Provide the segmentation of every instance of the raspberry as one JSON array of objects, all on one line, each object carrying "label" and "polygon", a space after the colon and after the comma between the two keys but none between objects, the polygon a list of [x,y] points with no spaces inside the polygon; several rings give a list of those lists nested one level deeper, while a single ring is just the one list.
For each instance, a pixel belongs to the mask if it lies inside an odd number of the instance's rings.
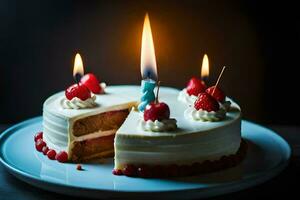
[{"label": "raspberry", "polygon": [[206,93],[200,93],[197,99],[194,104],[194,108],[197,110],[201,110],[199,109],[205,110],[209,112],[214,111],[218,111],[219,109],[219,104],[213,97]]}]

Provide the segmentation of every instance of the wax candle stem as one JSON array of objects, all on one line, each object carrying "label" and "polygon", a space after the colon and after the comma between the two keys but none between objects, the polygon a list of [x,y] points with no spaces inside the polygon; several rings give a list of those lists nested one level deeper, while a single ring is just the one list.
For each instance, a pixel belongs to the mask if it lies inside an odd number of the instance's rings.
[{"label": "wax candle stem", "polygon": [[155,102],[156,104],[159,103],[158,98],[160,86],[160,81],[158,81],[157,84],[157,88]]},{"label": "wax candle stem", "polygon": [[156,85],[155,81],[154,81],[150,79],[145,79],[147,80],[142,80],[141,89],[141,91],[142,95],[140,104],[138,106],[138,110],[142,112],[143,112],[146,106],[151,102],[155,101],[155,98],[154,89]]}]

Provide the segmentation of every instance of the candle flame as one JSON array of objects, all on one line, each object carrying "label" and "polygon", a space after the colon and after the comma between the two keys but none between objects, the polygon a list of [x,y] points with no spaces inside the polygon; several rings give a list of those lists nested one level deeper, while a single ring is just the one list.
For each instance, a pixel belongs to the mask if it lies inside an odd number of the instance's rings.
[{"label": "candle flame", "polygon": [[205,54],[203,58],[202,66],[201,71],[201,78],[205,78],[206,76],[206,79],[209,75],[209,62],[207,54]]},{"label": "candle flame", "polygon": [[81,76],[85,75],[84,74],[84,71],[82,59],[79,53],[77,53],[75,57],[74,64],[73,73],[73,77],[75,77],[79,74]]},{"label": "candle flame", "polygon": [[155,54],[154,45],[151,29],[149,17],[148,12],[145,17],[144,22],[142,37],[141,57],[141,72],[143,79],[152,79],[156,80],[157,78],[157,67]]}]

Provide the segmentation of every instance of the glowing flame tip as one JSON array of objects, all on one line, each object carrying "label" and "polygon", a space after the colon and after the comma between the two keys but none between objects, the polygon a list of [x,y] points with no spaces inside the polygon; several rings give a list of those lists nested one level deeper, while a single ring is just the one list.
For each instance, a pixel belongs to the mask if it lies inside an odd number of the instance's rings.
[{"label": "glowing flame tip", "polygon": [[205,54],[203,58],[202,66],[201,71],[201,77],[204,78],[208,77],[209,75],[209,60],[207,54]]},{"label": "glowing flame tip", "polygon": [[157,67],[155,53],[154,45],[151,28],[150,21],[148,13],[147,12],[145,16],[144,23],[142,37],[141,57],[141,72],[143,79],[149,78],[152,79],[157,79]]},{"label": "glowing flame tip", "polygon": [[73,71],[73,77],[76,77],[77,73],[78,74],[82,76],[84,75],[84,71],[82,59],[79,53],[77,53],[75,57]]}]

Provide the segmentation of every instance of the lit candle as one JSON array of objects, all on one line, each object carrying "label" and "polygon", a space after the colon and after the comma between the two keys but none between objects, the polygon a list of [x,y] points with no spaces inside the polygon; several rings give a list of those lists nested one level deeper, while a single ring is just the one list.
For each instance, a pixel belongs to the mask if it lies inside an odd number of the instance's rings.
[{"label": "lit candle", "polygon": [[[65,90],[65,95],[68,100],[71,100],[76,97],[84,101],[90,98],[91,98],[91,93],[88,87],[81,83],[81,79],[84,75],[84,71],[83,64],[81,57],[79,53],[77,53],[75,57],[73,71],[73,77],[76,83],[72,85]],[[67,108],[69,108],[68,105]]]},{"label": "lit candle", "polygon": [[155,100],[155,98],[154,89],[156,85],[157,75],[157,68],[155,55],[154,44],[151,29],[150,22],[148,14],[146,14],[144,22],[142,37],[141,58],[141,74],[143,79],[141,82],[141,92],[142,94],[141,101],[138,107],[139,111],[144,111],[145,107],[151,102]]},{"label": "lit candle", "polygon": [[207,54],[205,54],[203,58],[201,72],[201,77],[204,82],[207,82],[208,81],[209,73],[209,62]]},{"label": "lit candle", "polygon": [[79,53],[77,53],[75,57],[73,71],[73,77],[77,84],[78,83],[79,83],[81,78],[84,74],[84,71],[82,59]]}]

